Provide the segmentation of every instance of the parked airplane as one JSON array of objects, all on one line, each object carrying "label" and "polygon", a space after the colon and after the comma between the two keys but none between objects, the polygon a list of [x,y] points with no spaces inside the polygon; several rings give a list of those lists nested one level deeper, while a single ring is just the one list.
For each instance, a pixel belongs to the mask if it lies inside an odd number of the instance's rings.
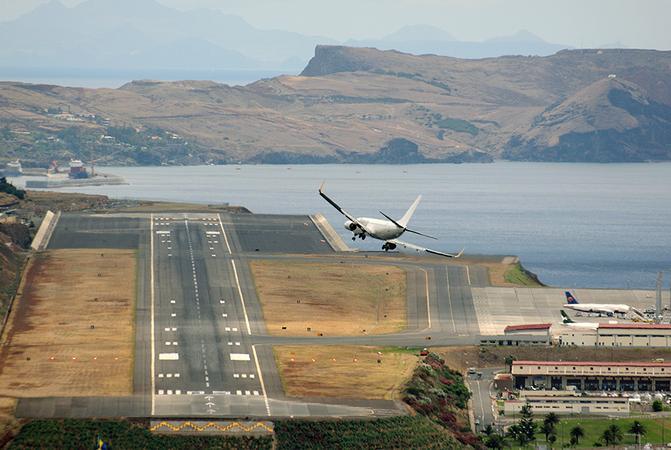
[{"label": "parked airplane", "polygon": [[393,250],[400,246],[407,249],[411,249],[419,252],[422,251],[433,254],[451,258],[459,258],[463,253],[463,248],[459,253],[455,254],[445,253],[401,241],[396,239],[406,232],[417,234],[433,239],[437,238],[407,228],[409,221],[421,199],[421,194],[417,198],[406,212],[399,220],[395,220],[381,211],[379,212],[388,220],[362,217],[356,218],[344,210],[323,192],[324,182],[319,189],[319,195],[348,219],[344,224],[345,228],[353,233],[352,241],[358,237],[363,240],[368,236],[372,238],[384,241],[382,249],[386,251]]},{"label": "parked airplane", "polygon": [[581,322],[581,323],[573,321],[562,309],[560,312],[562,316],[562,325],[573,328],[586,329],[596,330],[600,323],[592,322]]},{"label": "parked airplane", "polygon": [[564,308],[572,309],[577,311],[591,313],[604,314],[608,316],[612,316],[616,314],[620,314],[623,315],[629,313],[633,308],[628,305],[622,304],[586,304],[579,303],[577,299],[568,291],[565,292],[567,302],[564,306]]}]

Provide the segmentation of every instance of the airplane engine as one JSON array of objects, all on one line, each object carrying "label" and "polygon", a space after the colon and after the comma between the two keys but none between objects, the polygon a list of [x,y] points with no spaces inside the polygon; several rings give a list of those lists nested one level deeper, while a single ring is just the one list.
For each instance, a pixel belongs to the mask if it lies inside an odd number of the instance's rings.
[{"label": "airplane engine", "polygon": [[382,247],[382,248],[384,251],[393,250],[397,247],[397,245],[393,243],[389,242],[385,242]]},{"label": "airplane engine", "polygon": [[358,228],[356,224],[351,221],[347,220],[344,225],[345,229],[346,229],[353,232]]}]

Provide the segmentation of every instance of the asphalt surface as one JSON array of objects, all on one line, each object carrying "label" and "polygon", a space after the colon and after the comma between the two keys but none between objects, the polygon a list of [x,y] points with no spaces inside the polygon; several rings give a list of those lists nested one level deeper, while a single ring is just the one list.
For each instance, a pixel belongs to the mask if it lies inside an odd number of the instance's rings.
[{"label": "asphalt surface", "polygon": [[[96,215],[62,214],[48,248],[137,248],[139,264],[134,395],[128,398],[28,399],[19,401],[19,414],[28,417],[146,416],[167,417],[210,416],[214,417],[321,416],[361,416],[399,414],[398,406],[390,401],[345,401],[337,399],[289,399],[285,397],[272,350],[274,344],[347,344],[422,347],[428,345],[462,345],[478,343],[478,328],[470,286],[488,286],[487,271],[476,266],[448,265],[441,257],[407,258],[395,253],[335,252],[308,216],[277,216],[242,214],[159,213],[155,214]],[[408,328],[402,333],[374,336],[330,337],[281,337],[267,335],[248,260],[255,258],[330,261],[346,258],[360,264],[394,264],[407,270]]]},{"label": "asphalt surface", "polygon": [[495,425],[494,409],[495,405],[492,399],[494,395],[492,384],[494,375],[498,372],[503,371],[503,368],[476,368],[476,371],[482,373],[482,378],[475,375],[467,375],[466,379],[469,389],[472,394],[472,401],[474,416],[478,425],[476,425],[477,431],[481,431],[488,425]]}]

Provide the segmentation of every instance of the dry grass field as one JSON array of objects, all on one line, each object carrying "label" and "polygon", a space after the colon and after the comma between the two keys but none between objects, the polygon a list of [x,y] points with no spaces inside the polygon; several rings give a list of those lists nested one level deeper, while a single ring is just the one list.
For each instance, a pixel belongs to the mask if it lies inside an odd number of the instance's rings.
[{"label": "dry grass field", "polygon": [[286,395],[290,397],[328,397],[378,399],[396,399],[405,382],[411,377],[418,360],[417,356],[410,352],[392,348],[367,347],[363,346],[274,346],[275,356]]},{"label": "dry grass field", "polygon": [[25,272],[21,288],[3,335],[0,353],[0,395],[14,397],[59,396],[108,396],[132,394],[132,380],[134,337],[134,316],[136,289],[136,256],[134,251],[103,249],[92,250],[69,249],[51,251],[36,255]]},{"label": "dry grass field", "polygon": [[406,272],[396,266],[273,261],[254,261],[250,263],[269,334],[278,335],[305,336],[320,333],[327,335],[360,335],[364,333],[373,334],[391,333],[403,330],[406,324]]}]

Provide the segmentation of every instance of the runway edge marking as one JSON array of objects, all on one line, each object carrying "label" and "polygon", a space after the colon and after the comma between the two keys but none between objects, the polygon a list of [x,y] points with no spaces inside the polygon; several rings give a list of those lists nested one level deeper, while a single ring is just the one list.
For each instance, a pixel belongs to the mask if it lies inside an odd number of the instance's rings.
[{"label": "runway edge marking", "polygon": [[262,373],[260,367],[255,346],[256,345],[252,345],[252,350],[259,379],[264,399],[266,409],[268,416],[271,416],[270,408],[268,399]]},{"label": "runway edge marking", "polygon": [[154,230],[153,213],[150,213],[150,294],[151,334],[150,338],[151,346],[151,415],[155,415],[155,337],[154,300]]},{"label": "runway edge marking", "polygon": [[[251,329],[246,308],[244,297],[241,288],[237,271],[237,268],[234,260],[231,257],[231,262],[238,292],[240,297],[248,335],[251,335]],[[217,214],[218,221],[223,234],[227,249],[228,253],[232,256],[232,253],[226,233],[224,229],[220,214]]]}]

